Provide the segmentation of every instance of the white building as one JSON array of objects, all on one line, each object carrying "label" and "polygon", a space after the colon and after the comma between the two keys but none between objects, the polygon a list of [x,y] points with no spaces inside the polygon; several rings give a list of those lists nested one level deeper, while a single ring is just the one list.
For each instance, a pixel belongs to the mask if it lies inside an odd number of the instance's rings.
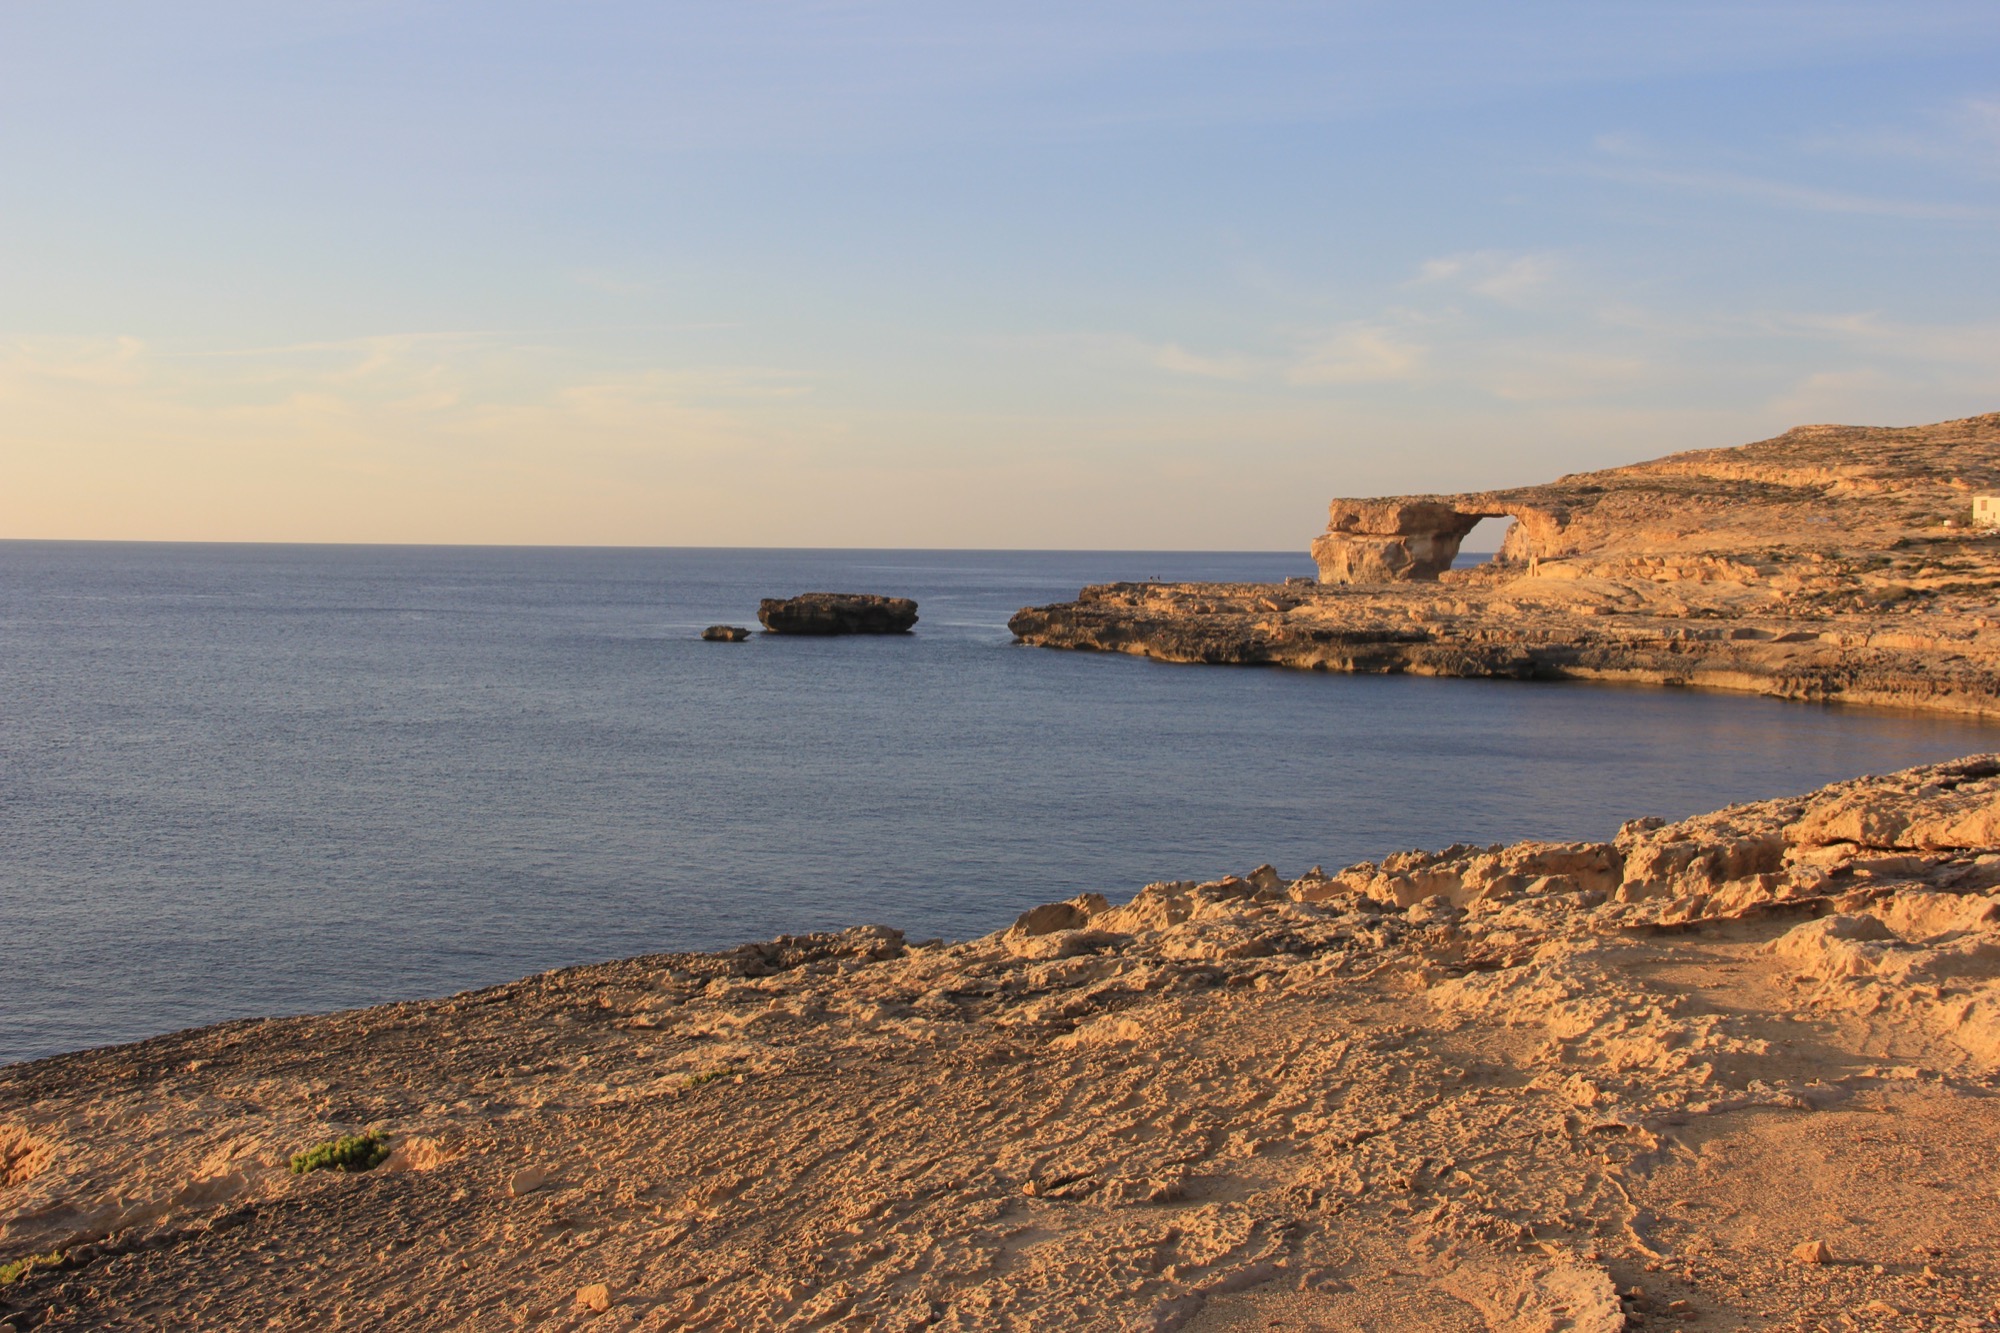
[{"label": "white building", "polygon": [[1973,499],[1973,526],[1980,528],[2000,528],[2000,495],[1975,495]]}]

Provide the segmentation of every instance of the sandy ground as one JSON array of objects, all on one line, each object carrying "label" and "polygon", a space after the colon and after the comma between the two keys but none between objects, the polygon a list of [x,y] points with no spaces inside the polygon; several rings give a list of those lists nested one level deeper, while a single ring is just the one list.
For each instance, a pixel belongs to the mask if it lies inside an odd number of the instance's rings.
[{"label": "sandy ground", "polygon": [[[1153,885],[1122,906],[1092,896],[1036,909],[1008,932],[966,943],[913,945],[880,928],[567,970],[441,1001],[220,1027],[0,1069],[0,1262],[52,1254],[0,1287],[0,1322],[24,1328],[1655,1329],[1960,1329],[2000,1327],[2000,760],[1988,756],[1667,824],[1640,820],[1606,843],[1460,848],[1286,880],[1268,869],[1218,883]],[[368,1172],[291,1174],[291,1153],[367,1128],[386,1134],[394,1155]]]}]

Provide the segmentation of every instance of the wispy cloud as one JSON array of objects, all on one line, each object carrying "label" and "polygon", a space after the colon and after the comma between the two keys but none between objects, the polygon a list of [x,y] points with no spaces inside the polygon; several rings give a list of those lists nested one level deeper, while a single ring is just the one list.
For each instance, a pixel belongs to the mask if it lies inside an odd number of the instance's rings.
[{"label": "wispy cloud", "polygon": [[1157,349],[1153,357],[1154,365],[1176,374],[1204,378],[1239,381],[1253,378],[1258,372],[1258,364],[1254,358],[1242,355],[1206,355],[1193,352],[1177,343],[1171,343]]},{"label": "wispy cloud", "polygon": [[1686,170],[1630,165],[1595,165],[1588,172],[1601,179],[1645,187],[1690,193],[1731,196],[1777,206],[1819,213],[1863,215],[1926,221],[1978,222],[2000,220],[2000,210],[1992,207],[1861,194],[1736,173]]},{"label": "wispy cloud", "polygon": [[1774,332],[1823,341],[1866,356],[1942,366],[1958,365],[1987,367],[2000,380],[2000,321],[1980,323],[1919,323],[1887,319],[1875,313],[1790,313],[1762,317],[1761,323]]},{"label": "wispy cloud", "polygon": [[17,340],[10,344],[0,344],[0,399],[22,394],[32,383],[75,384],[111,387],[137,384],[147,375],[148,348],[142,340],[127,336],[103,339],[48,337]]},{"label": "wispy cloud", "polygon": [[1414,281],[1419,285],[1453,285],[1494,300],[1509,303],[1522,300],[1548,287],[1558,270],[1557,258],[1547,253],[1520,253],[1492,250],[1482,250],[1456,253],[1432,259],[1422,264]]},{"label": "wispy cloud", "polygon": [[1508,402],[1579,402],[1625,391],[1645,382],[1652,370],[1644,356],[1597,351],[1586,347],[1538,344],[1503,344],[1469,360],[1461,369],[1471,383]]},{"label": "wispy cloud", "polygon": [[1355,324],[1306,345],[1284,374],[1288,383],[1301,386],[1370,384],[1409,379],[1417,375],[1424,365],[1427,349],[1393,328],[1381,325]]},{"label": "wispy cloud", "polygon": [[1917,118],[1913,123],[1813,136],[1804,147],[1822,156],[1888,159],[1935,168],[1985,182],[2000,176],[2000,96],[1964,97]]},{"label": "wispy cloud", "polygon": [[369,457],[401,449],[435,455],[449,440],[478,438],[561,439],[567,448],[602,446],[657,452],[691,440],[725,439],[735,447],[746,439],[738,418],[746,410],[798,401],[811,393],[812,377],[781,369],[750,366],[643,367],[634,369],[542,362],[524,374],[519,358],[478,341],[383,335],[328,343],[239,350],[222,357],[161,357],[138,339],[43,339],[0,346],[0,397],[11,409],[0,443],[87,433],[114,438],[137,427],[145,434],[199,433],[204,422],[223,435],[249,428],[272,450],[303,455],[351,449]]}]

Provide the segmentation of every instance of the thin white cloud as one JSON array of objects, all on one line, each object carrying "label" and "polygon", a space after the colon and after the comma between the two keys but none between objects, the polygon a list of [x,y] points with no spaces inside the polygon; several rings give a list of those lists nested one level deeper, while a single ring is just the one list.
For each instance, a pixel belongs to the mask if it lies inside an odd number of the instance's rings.
[{"label": "thin white cloud", "polygon": [[1489,299],[1509,303],[1522,300],[1548,287],[1559,268],[1554,256],[1544,253],[1522,253],[1492,250],[1479,250],[1441,256],[1422,263],[1413,282],[1419,286],[1454,285]]},{"label": "thin white cloud", "polygon": [[1286,381],[1296,386],[1349,385],[1389,382],[1413,378],[1422,370],[1427,348],[1400,335],[1396,330],[1378,325],[1353,325],[1307,346],[1285,373]]},{"label": "thin white cloud", "polygon": [[1649,374],[1649,361],[1638,355],[1599,352],[1580,348],[1560,347],[1503,347],[1494,349],[1487,366],[1473,369],[1470,374],[1483,389],[1509,402],[1573,402],[1625,391],[1644,382]]},{"label": "thin white cloud", "polygon": [[1923,221],[2000,221],[2000,208],[1866,195],[1735,173],[1694,171],[1620,165],[1599,165],[1587,169],[1595,177],[1626,184],[1698,194],[1725,195],[1811,212],[1889,217]]},{"label": "thin white cloud", "polygon": [[1915,124],[1850,133],[1817,135],[1805,147],[1820,154],[1867,158],[1888,158],[1935,168],[1984,181],[2000,175],[2000,96],[1965,97],[1924,117]]},{"label": "thin white cloud", "polygon": [[1556,266],[1552,259],[1543,255],[1529,255],[1515,258],[1487,277],[1471,285],[1475,292],[1497,300],[1510,301],[1522,298],[1546,286],[1554,274]]},{"label": "thin white cloud", "polygon": [[127,336],[102,339],[51,337],[25,339],[0,347],[0,397],[19,392],[31,381],[60,382],[108,387],[137,384],[146,374],[149,349],[142,340]]},{"label": "thin white cloud", "polygon": [[1195,353],[1176,343],[1169,343],[1155,352],[1153,362],[1158,367],[1176,374],[1223,380],[1245,380],[1256,374],[1257,365],[1254,359],[1239,355],[1212,356]]},{"label": "thin white cloud", "polygon": [[1758,323],[1773,333],[1830,342],[1860,355],[1939,365],[1969,365],[1990,367],[2000,375],[2000,322],[1923,324],[1886,319],[1875,313],[1788,313],[1763,317]]}]

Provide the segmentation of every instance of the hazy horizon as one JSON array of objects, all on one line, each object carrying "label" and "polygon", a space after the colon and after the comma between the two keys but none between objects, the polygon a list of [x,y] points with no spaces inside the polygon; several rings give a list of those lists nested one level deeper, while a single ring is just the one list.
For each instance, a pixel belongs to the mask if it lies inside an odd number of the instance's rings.
[{"label": "hazy horizon", "polygon": [[946,550],[1303,550],[1332,496],[1486,489],[1766,437],[1806,423],[1917,425],[2000,409],[2000,9],[1977,3],[1531,4],[1022,4],[988,12],[827,0],[726,7],[613,0],[584,7],[335,0],[274,10],[239,0],[201,0],[169,10],[85,0],[0,11],[0,539]]}]

